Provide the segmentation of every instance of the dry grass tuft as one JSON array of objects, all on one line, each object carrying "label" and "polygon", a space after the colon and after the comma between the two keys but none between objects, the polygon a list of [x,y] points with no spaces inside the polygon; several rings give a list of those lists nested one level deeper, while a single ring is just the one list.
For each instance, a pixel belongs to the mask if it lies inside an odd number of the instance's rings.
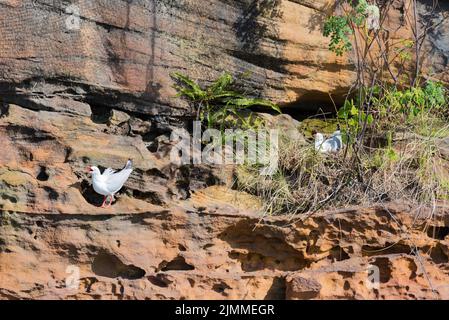
[{"label": "dry grass tuft", "polygon": [[[435,206],[435,202],[449,200],[449,162],[441,154],[438,144],[442,137],[449,137],[449,125],[433,119],[426,119],[425,124],[418,122],[412,127],[396,129],[401,132],[392,130],[368,133],[363,145],[356,152],[351,148],[338,154],[321,154],[314,151],[313,143],[305,144],[300,140],[285,136],[280,137],[279,170],[272,176],[260,176],[258,168],[246,165],[237,168],[237,188],[256,195],[263,200],[265,213],[272,215],[285,214],[293,216],[298,214],[353,205],[368,205],[396,200],[405,200],[415,205]],[[382,137],[383,143],[373,143],[373,137]],[[391,139],[386,136],[393,131]]]}]

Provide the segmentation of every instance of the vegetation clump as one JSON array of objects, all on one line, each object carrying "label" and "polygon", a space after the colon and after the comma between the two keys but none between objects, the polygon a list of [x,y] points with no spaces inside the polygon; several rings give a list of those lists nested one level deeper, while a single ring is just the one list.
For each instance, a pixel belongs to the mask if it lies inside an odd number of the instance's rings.
[{"label": "vegetation clump", "polygon": [[[272,176],[260,176],[253,166],[241,166],[237,172],[238,188],[259,196],[264,200],[266,213],[296,215],[328,208],[336,208],[351,205],[368,205],[402,199],[410,203],[434,208],[438,202],[449,200],[449,164],[441,148],[442,139],[449,136],[447,89],[441,83],[422,77],[421,72],[420,35],[417,31],[414,38],[393,42],[383,24],[392,1],[385,1],[380,8],[364,0],[354,1],[342,1],[339,14],[331,15],[324,24],[323,34],[330,38],[329,49],[340,57],[350,51],[356,58],[355,65],[357,80],[348,93],[345,103],[336,112],[336,120],[326,120],[321,132],[337,129],[333,122],[337,121],[343,134],[344,150],[337,154],[322,154],[315,151],[312,141],[311,129],[301,128],[309,143],[284,135],[280,140],[279,170]],[[376,13],[378,20],[374,24],[370,12]],[[381,48],[389,48],[391,52],[387,52]],[[308,124],[316,125],[311,120]]]},{"label": "vegetation clump", "polygon": [[[320,123],[312,119],[303,121],[295,134],[281,132],[279,144],[279,164],[275,174],[266,176],[261,175],[258,165],[245,163],[236,169],[236,188],[261,197],[267,214],[287,214],[293,216],[322,209],[344,207],[350,205],[368,205],[403,199],[410,203],[435,208],[438,202],[449,200],[449,163],[441,147],[442,139],[449,137],[449,114],[447,90],[442,83],[421,76],[421,48],[425,32],[418,32],[416,25],[412,23],[413,39],[389,39],[389,31],[382,26],[394,0],[383,1],[379,7],[373,2],[364,0],[354,1],[346,0],[341,2],[340,13],[329,17],[323,26],[323,34],[330,38],[329,49],[338,56],[351,52],[355,59],[356,81],[347,94],[347,98],[343,105],[335,110],[336,118]],[[177,88],[180,96],[188,98],[197,108],[198,116],[208,128],[242,127],[247,129],[263,125],[263,121],[248,110],[255,106],[265,106],[280,113],[279,107],[269,101],[251,98],[232,90],[233,79],[227,72],[205,89],[182,74],[177,73],[172,76],[181,84]],[[340,128],[345,148],[337,154],[325,154],[315,151],[312,127],[319,127],[323,133],[330,133]],[[415,0],[410,10],[416,10]]]}]

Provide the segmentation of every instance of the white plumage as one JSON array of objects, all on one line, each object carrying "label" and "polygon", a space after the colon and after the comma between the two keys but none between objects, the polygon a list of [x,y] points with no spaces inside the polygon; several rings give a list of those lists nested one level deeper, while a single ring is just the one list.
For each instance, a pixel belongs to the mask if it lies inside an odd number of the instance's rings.
[{"label": "white plumage", "polygon": [[107,199],[110,197],[111,198],[108,204],[110,207],[114,199],[114,195],[122,188],[124,184],[128,179],[133,170],[132,167],[132,161],[128,160],[127,164],[121,171],[117,172],[110,168],[107,168],[101,175],[99,168],[95,166],[88,167],[88,171],[92,173],[92,179],[93,189],[98,193],[104,196],[104,200],[101,207],[104,207]]},{"label": "white plumage", "polygon": [[315,150],[322,153],[337,152],[342,149],[343,145],[342,138],[340,130],[337,130],[332,134],[330,138],[325,140],[323,134],[319,133],[316,133],[315,138]]}]

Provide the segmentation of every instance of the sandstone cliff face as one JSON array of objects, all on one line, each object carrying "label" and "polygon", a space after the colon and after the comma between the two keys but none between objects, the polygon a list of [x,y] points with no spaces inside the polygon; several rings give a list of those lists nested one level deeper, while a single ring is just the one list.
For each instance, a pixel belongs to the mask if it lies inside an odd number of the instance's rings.
[{"label": "sandstone cliff face", "polygon": [[[330,93],[338,96],[346,92],[354,77],[352,61],[331,55],[318,27],[333,1],[226,1],[74,1],[80,11],[80,29],[67,28],[66,6],[57,1],[36,1],[0,0],[0,238],[0,298],[111,299],[168,299],[239,298],[243,299],[284,298],[292,299],[357,298],[448,298],[448,292],[449,222],[446,208],[438,208],[430,226],[423,222],[429,213],[400,205],[372,208],[354,208],[318,213],[300,221],[291,221],[286,218],[261,218],[258,201],[251,196],[230,190],[234,168],[217,168],[205,166],[177,166],[169,161],[170,144],[169,135],[174,126],[186,126],[192,111],[179,99],[175,99],[169,74],[177,69],[206,82],[226,70],[242,75],[242,83],[277,103],[290,104],[300,101],[322,101]],[[101,200],[93,191],[84,167],[91,164],[118,169],[131,157],[137,167],[111,209],[97,208]],[[435,70],[444,70],[447,53],[443,23],[431,36]],[[372,289],[365,284],[370,264],[380,270],[380,287]],[[79,268],[80,290],[68,289],[64,283],[73,268]]]},{"label": "sandstone cliff face", "polygon": [[[146,299],[265,299],[311,299],[346,298],[369,299],[408,298],[448,298],[449,224],[447,208],[438,207],[429,224],[430,212],[402,205],[389,205],[372,208],[349,208],[338,211],[317,213],[293,221],[288,218],[261,218],[259,201],[249,195],[228,189],[233,171],[203,166],[176,166],[169,162],[168,153],[171,147],[163,133],[149,144],[136,132],[152,126],[150,122],[115,112],[106,124],[95,123],[86,106],[84,115],[70,112],[34,111],[15,105],[6,105],[0,120],[0,132],[3,144],[0,173],[0,297],[6,299]],[[111,209],[97,208],[102,199],[94,194],[83,166],[91,163],[120,168],[129,156],[135,160],[136,169]],[[370,287],[366,282],[372,266],[378,267],[379,287]],[[79,289],[66,288],[66,280],[75,269],[80,277]]]},{"label": "sandstone cliff face", "polygon": [[[314,98],[316,92],[328,100],[328,93],[344,94],[353,79],[352,65],[345,59],[337,58],[327,50],[327,39],[321,36],[320,24],[325,11],[333,1],[322,0],[318,2],[269,0],[256,1],[244,0],[237,1],[215,0],[206,1],[186,0],[176,1],[170,0],[156,1],[142,0],[129,2],[117,1],[73,1],[80,13],[79,29],[70,30],[70,15],[66,13],[67,4],[57,1],[29,1],[2,1],[0,15],[1,27],[0,56],[6,63],[0,67],[0,79],[6,82],[19,82],[24,90],[39,95],[43,91],[49,94],[66,90],[66,94],[103,104],[105,95],[110,98],[108,104],[124,109],[149,114],[175,114],[184,107],[178,100],[171,98],[175,95],[169,73],[175,71],[184,71],[194,78],[206,81],[214,79],[226,69],[237,75],[244,75],[246,85],[256,92],[260,92],[266,97],[282,103],[295,102],[299,97]],[[38,86],[44,81],[57,87],[46,87],[46,91]]]},{"label": "sandstone cliff face", "polygon": [[[304,221],[291,222],[281,218],[261,220],[259,216],[252,213],[218,205],[214,202],[201,202],[201,208],[191,209],[173,207],[169,210],[161,208],[142,213],[62,214],[26,214],[15,212],[4,212],[2,219],[0,270],[1,277],[0,297],[6,299],[269,299],[448,299],[448,217],[437,216],[427,233],[422,232],[424,220],[417,219],[411,208],[390,206],[366,209],[356,208],[317,214]],[[66,279],[73,271],[77,267],[80,277],[79,289],[66,287]],[[378,287],[369,287],[368,276],[376,267],[380,275]]]},{"label": "sandstone cliff face", "polygon": [[[169,73],[175,71],[182,71],[199,80],[210,81],[226,70],[242,76],[245,87],[285,106],[308,102],[308,108],[318,109],[322,103],[330,103],[329,94],[339,101],[354,81],[355,75],[350,56],[346,58],[335,57],[328,49],[328,40],[321,35],[325,17],[333,10],[334,0],[309,1],[305,0],[241,0],[237,1],[217,0],[200,1],[192,0],[131,1],[72,1],[80,17],[70,15],[73,11],[65,1],[2,0],[0,4],[0,60],[0,81],[3,98],[16,103],[21,100],[37,108],[49,108],[49,98],[63,96],[95,104],[106,105],[143,114],[179,116],[185,114],[186,105],[175,98]],[[441,8],[431,19],[439,23],[431,32],[425,56],[427,65],[432,67],[431,72],[448,82],[447,67],[448,51],[446,37],[447,25],[442,15],[449,6],[441,2]],[[408,39],[411,35],[407,16],[410,12],[410,0],[398,1],[391,11],[388,27],[392,40]],[[419,6],[424,25],[430,19],[424,13],[432,1],[422,0]]]}]

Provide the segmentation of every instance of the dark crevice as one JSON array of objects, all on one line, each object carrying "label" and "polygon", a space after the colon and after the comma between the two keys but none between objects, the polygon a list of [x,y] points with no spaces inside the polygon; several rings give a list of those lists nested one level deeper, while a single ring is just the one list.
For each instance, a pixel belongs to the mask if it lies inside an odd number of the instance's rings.
[{"label": "dark crevice", "polygon": [[443,226],[442,227],[438,226],[430,226],[427,231],[427,235],[432,238],[439,240],[444,240],[449,234],[449,227]]},{"label": "dark crevice", "polygon": [[266,295],[264,298],[266,300],[285,300],[286,298],[286,282],[285,277],[275,277],[273,280],[272,286],[271,286]]},{"label": "dark crevice", "polygon": [[166,276],[162,274],[158,274],[155,276],[150,276],[147,278],[149,281],[151,283],[156,286],[163,288],[167,288],[172,282],[166,278]]},{"label": "dark crevice", "polygon": [[221,282],[216,284],[215,283],[212,287],[212,291],[213,290],[218,293],[222,294],[224,296],[228,296],[228,294],[226,292],[227,289],[231,289],[231,287],[226,284],[227,283]]},{"label": "dark crevice", "polygon": [[152,141],[152,142],[148,144],[147,149],[152,153],[156,153],[158,150],[159,145],[158,141]]},{"label": "dark crevice", "polygon": [[9,104],[0,102],[0,118],[5,117],[3,116],[8,116],[9,114]]},{"label": "dark crevice", "polygon": [[449,262],[449,258],[442,247],[441,244],[438,243],[435,247],[432,248],[430,252],[430,256],[432,260],[435,264],[440,264],[447,263]]},{"label": "dark crevice", "polygon": [[30,127],[18,125],[8,125],[7,129],[9,134],[13,139],[18,141],[23,140],[28,141],[32,143],[38,143],[46,141],[52,141],[56,140],[54,136],[50,133],[37,129]]},{"label": "dark crevice", "polygon": [[176,181],[175,185],[176,185],[177,192],[180,197],[181,200],[186,200],[190,198],[191,197],[190,188],[190,182],[188,181]]},{"label": "dark crevice", "polygon": [[46,96],[43,94],[36,94],[36,92],[32,92],[30,87],[26,89],[30,91],[28,95],[21,93],[17,93],[9,95],[2,97],[9,103],[14,104],[19,106],[22,108],[33,111],[47,111],[51,112],[55,110],[47,106],[37,102],[32,99],[41,96]]},{"label": "dark crevice", "polygon": [[389,258],[385,257],[378,257],[374,259],[374,261],[370,263],[378,268],[379,270],[379,274],[380,280],[379,278],[380,283],[386,283],[391,279],[392,275],[392,267]]},{"label": "dark crevice", "polygon": [[399,254],[407,254],[407,255],[411,254],[412,250],[408,245],[397,243],[394,244],[390,243],[386,243],[384,247],[372,246],[366,245],[362,246],[362,252],[363,256],[374,256],[378,255]]},{"label": "dark crevice", "polygon": [[184,271],[195,270],[194,266],[190,265],[191,264],[186,263],[185,258],[181,256],[178,256],[169,262],[163,261],[160,265],[159,267],[161,271]]},{"label": "dark crevice", "polygon": [[[17,203],[18,201],[18,200],[15,196],[9,195],[5,193],[2,192],[1,195],[1,199],[8,201],[10,201],[12,203]],[[1,210],[1,206],[0,208]]]},{"label": "dark crevice", "polygon": [[97,104],[90,104],[92,116],[91,114],[91,120],[95,123],[100,124],[104,124],[108,123],[111,118],[113,114],[112,109],[109,107]]},{"label": "dark crevice", "polygon": [[47,168],[44,166],[40,166],[40,170],[36,178],[37,180],[42,181],[48,181],[49,179],[49,174],[47,172]]},{"label": "dark crevice", "polygon": [[253,52],[238,51],[228,50],[228,54],[253,65],[259,67],[279,73],[283,74],[287,74],[288,72],[285,66],[289,62],[285,61],[284,62],[281,58],[277,58],[272,56],[260,54],[256,54]]},{"label": "dark crevice", "polygon": [[55,201],[59,199],[59,193],[55,190],[52,188],[48,186],[45,186],[44,189],[47,193],[48,194],[48,198],[52,201]]},{"label": "dark crevice", "polygon": [[136,190],[132,190],[132,194],[133,198],[134,198],[148,202],[155,205],[161,206],[165,204],[165,202],[163,201],[158,193],[151,191],[143,192],[145,191]]},{"label": "dark crevice", "polygon": [[73,153],[73,148],[68,146],[66,147],[65,148],[65,152],[64,163],[68,163],[69,162],[71,157]]},{"label": "dark crevice", "polygon": [[345,260],[350,259],[350,257],[346,251],[342,248],[339,246],[335,246],[337,247],[332,248],[330,252],[330,256],[329,257],[334,261],[341,261]]},{"label": "dark crevice", "polygon": [[[170,140],[170,136],[171,130],[167,129],[162,130],[156,129],[142,136],[143,141],[146,142],[147,148],[150,152],[154,153],[159,152],[163,152],[164,146],[164,145],[168,144],[169,145]],[[167,151],[169,150],[164,150]]]},{"label": "dark crevice", "polygon": [[146,272],[142,269],[133,265],[127,265],[122,262],[119,258],[112,254],[105,252],[100,252],[95,258],[92,264],[92,270],[96,275],[111,278],[120,278],[133,280],[143,278]]},{"label": "dark crevice", "polygon": [[156,177],[163,179],[168,179],[167,174],[166,176],[163,172],[156,168],[154,168],[147,170],[146,173],[147,174],[151,176]]}]

